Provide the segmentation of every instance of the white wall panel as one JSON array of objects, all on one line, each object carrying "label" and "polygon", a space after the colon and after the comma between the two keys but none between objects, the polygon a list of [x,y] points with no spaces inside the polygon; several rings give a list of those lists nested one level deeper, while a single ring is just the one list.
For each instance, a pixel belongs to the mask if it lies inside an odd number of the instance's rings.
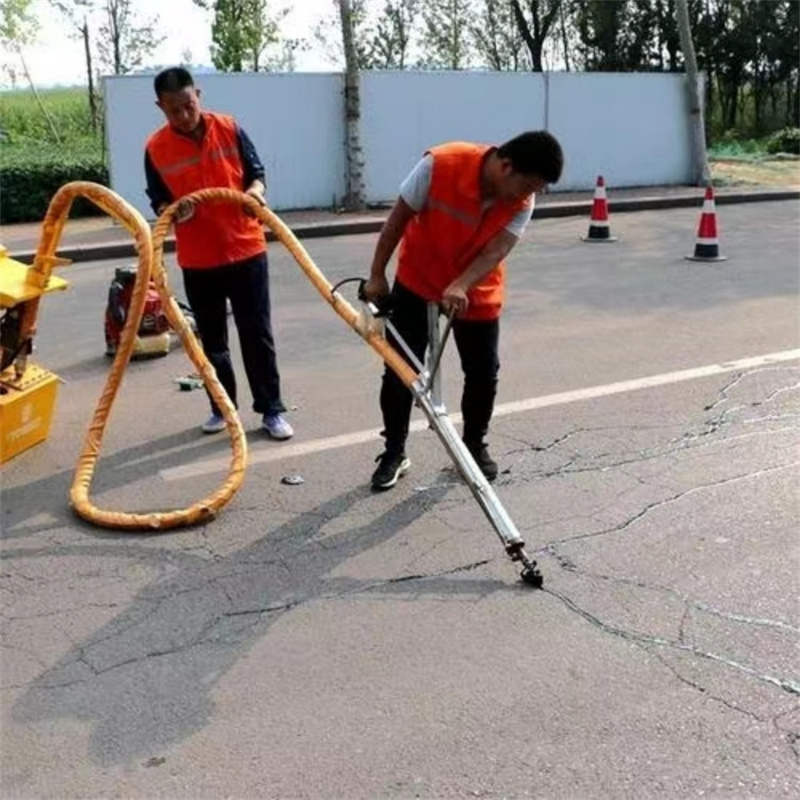
[{"label": "white wall panel", "polygon": [[566,154],[565,172],[558,188],[562,190],[581,190],[593,187],[597,174],[603,174],[607,185],[616,187],[676,184],[689,180],[691,168],[684,77],[677,74],[635,73],[553,73],[549,77],[548,129],[559,139]]},{"label": "white wall panel", "polygon": [[[203,105],[210,110],[235,116],[254,143],[267,170],[269,202],[274,209],[327,207],[344,194],[344,127],[341,100],[342,78],[337,74],[279,74],[202,74],[196,78]],[[153,76],[126,76],[106,79],[107,129],[112,187],[149,218],[153,216],[146,196],[143,166],[144,146],[149,135],[164,123],[163,113],[154,105]]]},{"label": "white wall panel", "polygon": [[[394,200],[400,182],[428,146],[456,139],[499,143],[524,130],[546,128],[560,139],[566,154],[565,174],[555,190],[592,190],[597,174],[603,174],[609,187],[688,183],[691,173],[688,126],[683,75],[672,74],[429,72],[362,72],[362,110],[361,131],[367,201],[374,203]],[[345,162],[341,74],[258,74],[203,74],[196,79],[206,108],[234,115],[253,139],[267,168],[270,204],[276,210],[330,206],[344,195]],[[154,102],[151,75],[106,78],[107,134],[112,187],[151,218],[152,214],[144,191],[143,150],[147,136],[164,122]]]},{"label": "white wall panel", "polygon": [[365,161],[365,183],[367,195],[372,202],[396,199],[399,184],[428,147],[452,140],[499,143],[523,131],[543,128],[545,124],[545,101],[544,80],[542,74],[485,72],[362,72],[362,145]]}]

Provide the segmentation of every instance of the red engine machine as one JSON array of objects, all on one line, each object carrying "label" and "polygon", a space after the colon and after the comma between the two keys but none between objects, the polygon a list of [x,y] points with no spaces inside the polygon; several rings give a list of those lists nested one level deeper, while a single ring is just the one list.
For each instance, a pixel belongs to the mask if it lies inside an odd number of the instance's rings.
[{"label": "red engine machine", "polygon": [[[134,358],[154,357],[167,355],[170,348],[169,324],[159,295],[152,280],[147,291],[144,311],[137,335],[133,354]],[[129,309],[137,272],[135,267],[120,267],[115,270],[115,274],[109,288],[105,319],[106,356],[112,357],[116,354]]]}]

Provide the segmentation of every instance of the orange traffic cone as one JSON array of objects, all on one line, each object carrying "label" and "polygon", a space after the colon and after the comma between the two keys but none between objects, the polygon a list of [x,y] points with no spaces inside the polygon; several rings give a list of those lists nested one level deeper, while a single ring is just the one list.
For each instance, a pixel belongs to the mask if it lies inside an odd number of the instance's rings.
[{"label": "orange traffic cone", "polygon": [[587,236],[580,238],[586,242],[614,242],[618,239],[611,235],[610,231],[608,207],[604,177],[598,176],[595,189],[591,214],[590,225]]},{"label": "orange traffic cone", "polygon": [[686,260],[701,261],[721,261],[726,260],[725,256],[720,255],[713,193],[713,189],[710,184],[706,189],[698,230],[694,254],[685,256]]}]

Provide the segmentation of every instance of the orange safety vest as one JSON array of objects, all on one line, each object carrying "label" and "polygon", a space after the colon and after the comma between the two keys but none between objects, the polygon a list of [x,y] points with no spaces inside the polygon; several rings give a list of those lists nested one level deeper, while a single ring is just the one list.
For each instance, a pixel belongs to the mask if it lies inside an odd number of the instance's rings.
[{"label": "orange safety vest", "polygon": [[[208,188],[225,188],[243,191],[243,165],[240,157],[236,121],[229,116],[204,111],[205,135],[199,143],[165,125],[148,139],[146,147],[152,163],[175,200],[196,190]],[[175,226],[177,258],[180,267],[188,269],[202,269],[238,262],[263,253],[266,249],[266,241],[260,221],[245,214],[241,206],[228,203],[203,203],[196,206],[194,215],[188,220]]]},{"label": "orange safety vest", "polygon": [[[433,170],[427,203],[408,224],[401,243],[396,278],[402,285],[429,301],[439,302],[446,287],[467,268],[491,239],[504,229],[518,212],[529,202],[528,198],[510,202],[498,201],[483,211],[480,187],[482,162],[492,146],[460,142],[452,142],[432,148],[427,152],[433,156]],[[504,296],[505,263],[501,262],[468,292],[469,305],[464,318],[475,320],[491,320],[500,317]]]}]

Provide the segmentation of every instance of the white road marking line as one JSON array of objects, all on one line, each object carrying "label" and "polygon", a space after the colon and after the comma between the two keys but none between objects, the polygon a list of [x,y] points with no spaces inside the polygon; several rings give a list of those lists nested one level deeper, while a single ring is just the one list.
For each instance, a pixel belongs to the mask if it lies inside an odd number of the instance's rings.
[{"label": "white road marking line", "polygon": [[[667,373],[517,401],[497,405],[494,412],[494,418],[543,408],[676,383],[800,359],[800,349],[779,352],[761,356]],[[266,463],[309,455],[380,440],[380,428],[375,428],[337,436],[289,445],[272,446],[262,449],[250,449],[248,464]],[[160,477],[166,481],[182,480],[227,470],[231,457],[225,456],[160,471]],[[409,429],[413,432],[429,428],[426,418],[413,421]],[[454,423],[461,422],[461,414],[454,413],[449,416]]]}]

